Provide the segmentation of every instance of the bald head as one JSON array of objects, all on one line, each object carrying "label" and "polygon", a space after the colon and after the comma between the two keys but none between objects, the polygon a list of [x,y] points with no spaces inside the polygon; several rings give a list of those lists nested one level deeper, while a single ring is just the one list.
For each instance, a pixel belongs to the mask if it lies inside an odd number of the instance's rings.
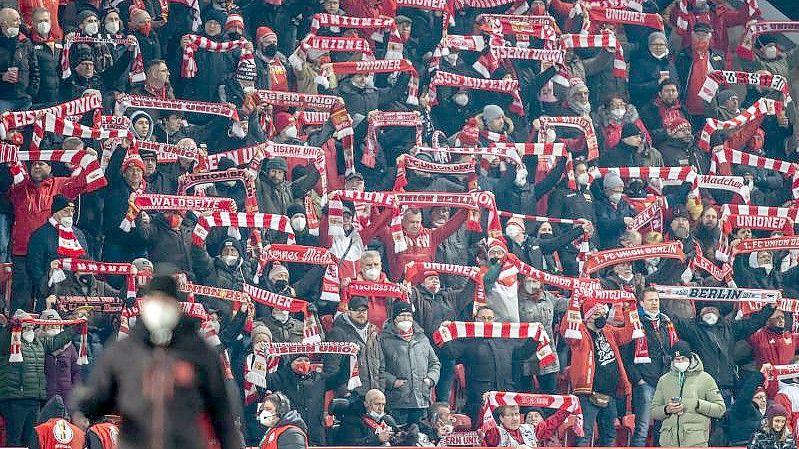
[{"label": "bald head", "polygon": [[6,37],[13,38],[18,36],[21,22],[19,13],[15,10],[11,8],[2,8],[0,11],[0,27]]}]

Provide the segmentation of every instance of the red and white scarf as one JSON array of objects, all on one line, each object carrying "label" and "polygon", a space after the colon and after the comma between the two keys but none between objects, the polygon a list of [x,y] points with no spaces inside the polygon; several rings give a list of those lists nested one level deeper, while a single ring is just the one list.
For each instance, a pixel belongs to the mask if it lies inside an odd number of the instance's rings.
[{"label": "red and white scarf", "polygon": [[743,35],[740,43],[736,49],[737,54],[741,57],[750,61],[754,59],[754,54],[753,47],[754,41],[760,34],[775,33],[799,32],[799,21],[758,21],[746,29]]},{"label": "red and white scarf", "polygon": [[677,259],[681,261],[685,259],[681,241],[673,242],[654,244],[625,248],[616,248],[589,254],[583,269],[584,274],[588,275],[610,266],[625,262],[657,257],[664,258]]},{"label": "red and white scarf", "polygon": [[777,237],[753,239],[746,239],[741,241],[740,244],[732,249],[732,253],[733,255],[764,251],[775,251],[799,249],[799,237],[795,236],[790,236],[786,237]]},{"label": "red and white scarf", "polygon": [[[587,153],[588,160],[596,160],[599,156],[599,146],[592,120],[590,117],[574,116],[560,116],[556,117],[543,116],[539,117],[542,127],[538,134],[538,138],[539,142],[544,141],[546,134],[546,130],[553,129],[558,126],[577,129],[583,132]],[[566,169],[569,189],[574,190],[577,188],[576,181],[573,174],[573,163],[570,152],[567,156],[568,160]]]},{"label": "red and white scarf", "polygon": [[692,286],[680,286],[656,285],[655,287],[662,299],[693,300],[724,302],[761,301],[774,303],[783,297],[779,290],[752,289],[742,288],[706,287]]},{"label": "red and white scarf", "polygon": [[580,3],[585,7],[592,8],[598,7],[601,8],[629,9],[640,12],[643,10],[642,3],[632,0],[585,0]]},{"label": "red and white scarf", "polygon": [[711,102],[718,91],[719,85],[726,86],[733,84],[740,84],[763,87],[767,87],[782,93],[786,103],[791,101],[790,90],[790,86],[786,79],[782,76],[768,73],[757,73],[737,71],[718,70],[714,70],[708,73],[707,77],[698,95],[707,102]]},{"label": "red and white scarf", "polygon": [[[497,212],[495,199],[493,193],[486,191],[467,193],[450,193],[416,192],[396,193],[395,197],[398,205],[413,207],[430,207],[443,206],[469,209],[470,213],[466,223],[466,228],[479,233],[482,229],[480,223],[480,210],[488,210],[488,233],[489,237],[497,238],[502,236],[502,229]],[[398,250],[395,245],[395,251],[400,252],[405,250]]]},{"label": "red and white scarf", "polygon": [[376,111],[370,114],[369,113],[367,134],[361,161],[362,164],[371,168],[375,168],[378,150],[378,145],[377,130],[383,127],[412,127],[416,129],[415,140],[417,146],[422,145],[422,125],[421,116],[418,111],[407,112],[393,111]]},{"label": "red and white scarf", "polygon": [[233,41],[221,42],[216,42],[206,37],[192,34],[188,34],[183,37],[190,39],[190,44],[183,48],[181,71],[182,78],[194,78],[199,70],[194,55],[197,49],[202,49],[212,52],[228,52],[236,50],[240,50],[240,56],[239,65],[250,63],[254,64],[253,54],[245,48],[248,43],[247,39],[241,39]]},{"label": "red and white scarf", "polygon": [[[651,359],[649,355],[648,346],[648,342],[647,337],[636,339],[634,359],[634,364],[638,364],[651,363]],[[661,314],[657,320],[644,320],[654,326],[656,335],[660,333],[658,328],[660,320],[665,320],[669,342],[669,347],[673,346],[679,339],[676,331],[673,322],[664,315]]]},{"label": "red and white scarf", "polygon": [[403,302],[410,302],[407,294],[399,284],[388,282],[377,282],[358,280],[352,280],[343,293],[347,303],[354,296],[372,297],[381,298],[396,298]]},{"label": "red and white scarf", "polygon": [[305,355],[310,354],[329,354],[346,355],[350,356],[350,375],[347,384],[349,390],[359,387],[361,383],[359,375],[357,358],[359,350],[358,344],[351,342],[339,342],[331,341],[329,342],[307,343],[270,343],[266,345],[266,355],[276,357],[301,354]]},{"label": "red and white scarf", "polygon": [[401,222],[402,215],[398,204],[392,192],[364,192],[349,190],[339,190],[332,193],[329,200],[328,213],[329,227],[328,225],[329,235],[334,238],[340,238],[345,236],[343,225],[343,201],[348,201],[355,202],[357,206],[365,203],[372,206],[392,207],[393,211],[393,215],[390,224],[390,232],[395,249],[402,248],[407,249]]},{"label": "red and white scarf", "polygon": [[632,25],[645,27],[663,31],[664,27],[662,16],[656,13],[646,13],[621,9],[601,7],[591,7],[588,11],[591,24],[598,23],[606,23]]},{"label": "red and white scarf", "polygon": [[[515,146],[498,143],[498,144],[491,143],[489,147],[427,147],[417,146],[417,151],[426,153],[436,155],[436,159],[448,163],[451,159],[449,155],[454,154],[468,155],[486,157],[495,157],[512,161],[518,166],[522,166],[521,158]],[[444,154],[443,158],[438,152]]]},{"label": "red and white scarf", "polygon": [[724,204],[719,218],[723,235],[729,235],[733,229],[746,228],[764,230],[780,230],[787,235],[793,235],[793,225],[799,217],[799,208],[795,206],[790,208],[743,205],[738,205]]},{"label": "red and white scarf", "polygon": [[461,88],[501,93],[509,95],[513,98],[513,102],[510,107],[510,110],[518,115],[524,115],[523,103],[520,94],[519,81],[511,79],[499,79],[501,80],[475,78],[442,71],[437,71],[430,82],[428,93],[428,101],[431,106],[435,106],[438,102],[437,97],[437,86]]},{"label": "red and white scarf", "polygon": [[598,177],[604,177],[607,173],[612,172],[616,174],[621,178],[626,179],[639,178],[637,179],[648,180],[653,178],[658,179],[665,185],[682,184],[680,183],[687,182],[692,184],[692,192],[696,198],[699,198],[699,179],[696,172],[690,166],[656,167],[642,166],[644,167],[614,167],[608,168],[602,167],[589,172],[589,178],[591,182]]},{"label": "red and white scarf", "polygon": [[58,116],[75,116],[82,115],[92,110],[102,109],[102,96],[95,94],[88,94],[75,99],[43,109],[22,111],[8,111],[0,115],[0,138],[5,139],[7,131],[33,124],[46,114],[52,114]]},{"label": "red and white scarf", "polygon": [[602,48],[606,49],[613,48],[615,49],[613,65],[613,75],[620,78],[627,78],[627,65],[624,58],[623,49],[614,33],[604,32],[600,34],[591,35],[585,34],[564,34],[560,36],[560,44],[563,49],[584,48]]},{"label": "red and white scarf", "polygon": [[740,151],[725,146],[722,150],[713,153],[709,172],[715,175],[717,172],[722,175],[731,175],[730,163],[735,164],[744,165],[776,171],[782,173],[786,177],[792,177],[792,190],[794,198],[799,198],[799,171],[796,163],[779,160]]},{"label": "red and white scarf", "polygon": [[447,447],[480,447],[483,443],[483,439],[479,432],[475,431],[464,431],[460,432],[454,432],[440,438],[438,446]]},{"label": "red and white scarf", "polygon": [[143,82],[146,78],[140,45],[134,36],[122,36],[118,37],[108,34],[101,34],[96,36],[77,35],[70,38],[65,38],[60,62],[62,74],[62,79],[68,79],[71,75],[70,60],[71,45],[76,44],[88,44],[90,45],[103,44],[114,46],[133,46],[132,50],[132,64],[129,74],[129,79],[131,83]]},{"label": "red and white scarf", "polygon": [[[339,32],[342,28],[347,29],[370,30],[375,30],[370,36],[373,41],[384,42],[384,33],[390,33],[389,43],[401,43],[401,38],[396,24],[393,18],[382,16],[378,18],[358,17],[354,17],[323,13],[318,13],[313,16],[311,24],[310,34],[317,35],[320,28],[328,28],[335,32]],[[387,55],[386,59],[399,59],[390,57]]]},{"label": "red and white scarf", "polygon": [[27,161],[39,161],[62,162],[80,168],[73,173],[73,177],[79,175],[84,177],[86,185],[85,191],[91,191],[99,189],[107,185],[107,181],[96,157],[82,150],[47,150],[45,151],[21,151],[17,152],[17,158],[20,164],[16,164],[17,171],[12,166],[12,171],[15,183],[21,182],[25,176],[24,166],[20,163]]},{"label": "red and white scarf", "polygon": [[[201,333],[204,337],[205,341],[214,346],[218,345],[221,343],[216,332],[210,325],[210,317],[202,303],[192,302],[178,302],[182,315],[192,318],[200,320],[201,324]],[[140,314],[140,298],[133,307],[123,309],[117,339],[121,340],[128,337],[130,328],[129,324],[132,317],[138,317]]]},{"label": "red and white scarf", "polygon": [[209,228],[226,226],[231,227],[240,227],[276,230],[287,234],[289,244],[295,244],[295,236],[290,224],[290,219],[284,215],[241,212],[237,213],[223,212],[215,212],[210,215],[200,215],[193,231],[192,239],[194,244],[198,246],[202,246],[209,232]]},{"label": "red and white scarf", "polygon": [[119,139],[124,138],[132,139],[132,131],[125,129],[109,129],[95,128],[69,121],[62,117],[51,114],[46,114],[38,121],[34,125],[30,146],[31,151],[39,150],[39,146],[46,132],[52,132],[59,136],[69,136],[95,140],[113,138]]},{"label": "red and white scarf", "polygon": [[366,39],[359,37],[318,36],[313,35],[309,35],[301,41],[300,48],[304,51],[313,50],[325,53],[330,52],[345,52],[362,53],[366,55],[373,55],[372,49]]},{"label": "red and white scarf", "polygon": [[724,121],[713,118],[706,118],[706,123],[701,131],[697,144],[698,147],[707,152],[711,152],[711,145],[710,140],[713,133],[719,130],[730,130],[738,128],[752,121],[763,117],[767,115],[777,115],[781,113],[783,109],[783,102],[765,98],[761,98],[751,106],[736,116]]},{"label": "red and white scarf", "polygon": [[261,151],[257,151],[250,163],[250,170],[257,172],[261,164],[265,158],[274,158],[276,157],[301,159],[313,162],[315,167],[320,174],[320,184],[322,191],[322,195],[326,197],[328,190],[328,183],[326,158],[324,150],[319,147],[303,145],[280,144],[271,142],[267,142]]},{"label": "red and white scarf", "polygon": [[532,339],[539,343],[536,355],[542,367],[555,362],[556,357],[550,345],[550,338],[541,323],[481,322],[474,322],[450,321],[445,325],[441,325],[432,335],[433,342],[440,347],[446,343],[461,338],[483,338]]},{"label": "red and white scarf", "polygon": [[51,225],[55,228],[58,236],[58,241],[57,254],[64,257],[79,257],[85,254],[86,252],[81,246],[75,235],[72,227],[66,227],[57,222],[54,218],[50,217],[48,220]]},{"label": "red and white scarf", "polygon": [[79,365],[88,365],[87,340],[88,329],[87,320],[83,318],[71,320],[63,320],[23,319],[11,318],[11,329],[10,350],[9,363],[19,363],[23,362],[22,340],[22,333],[23,325],[52,326],[63,326],[76,325],[80,326],[80,342],[78,350],[78,358],[76,363]]},{"label": "red and white scarf", "polygon": [[549,273],[526,264],[513,254],[508,254],[507,257],[517,268],[519,273],[529,278],[554,287],[584,294],[593,290],[601,288],[600,283],[598,279],[584,278],[577,278],[557,275]]},{"label": "red and white scarf", "polygon": [[743,177],[738,176],[698,175],[698,183],[700,188],[705,189],[730,191],[738,194],[745,203],[749,203],[751,192],[749,186],[745,184]]},{"label": "red and white scarf", "polygon": [[[198,150],[196,147],[182,147],[172,144],[140,140],[136,140],[135,145],[140,151],[143,150],[151,151],[156,153],[158,163],[173,163],[178,161],[178,158],[188,159],[203,163]],[[204,163],[207,167],[207,162]]]},{"label": "red and white scarf", "polygon": [[254,301],[279,310],[287,310],[292,313],[302,312],[304,316],[303,327],[303,343],[316,343],[321,341],[321,337],[319,332],[319,328],[313,315],[308,309],[308,302],[303,300],[289,297],[270,292],[246,283],[242,284],[242,290]]},{"label": "red and white scarf", "polygon": [[329,69],[337,75],[362,74],[381,73],[408,72],[411,76],[406,103],[414,105],[418,105],[419,84],[419,75],[411,62],[406,59],[385,59],[383,60],[342,62],[338,62],[332,63]]},{"label": "red and white scarf", "polygon": [[698,268],[706,272],[719,282],[725,282],[729,285],[733,281],[732,277],[733,271],[731,264],[725,263],[720,267],[715,264],[705,257],[701,249],[701,245],[697,245],[695,256],[689,263],[689,269],[694,273]]},{"label": "red and white scarf", "polygon": [[235,212],[235,201],[231,198],[207,197],[173,195],[153,194],[142,194],[137,195],[133,204],[129,202],[128,211],[124,219],[120,224],[120,228],[125,232],[129,232],[135,225],[135,218],[141,210],[190,211]]},{"label": "red and white scarf", "polygon": [[658,197],[639,212],[627,226],[628,229],[639,231],[651,222],[655,222],[652,228],[662,233],[662,228],[664,211],[668,209],[668,203],[665,197]]},{"label": "red and white scarf", "polygon": [[74,273],[88,273],[96,275],[117,275],[126,277],[126,297],[131,299],[136,297],[136,291],[135,278],[137,270],[129,263],[122,263],[100,262],[69,257],[65,258],[54,260],[55,266],[48,282],[48,287],[66,280],[66,276],[63,270],[70,271]]},{"label": "red and white scarf", "polygon": [[793,364],[789,365],[774,365],[767,372],[764,383],[764,387],[768,388],[768,382],[775,380],[784,380],[794,378],[799,376],[799,364]]},{"label": "red and white scarf", "polygon": [[[264,104],[269,104],[287,107],[315,109],[330,112],[329,117],[336,131],[334,136],[341,141],[343,147],[345,163],[347,173],[354,171],[354,153],[352,120],[341,97],[326,95],[320,95],[264,90],[257,90],[256,95],[257,100]],[[309,111],[300,111],[301,117],[308,117]],[[328,119],[326,118],[320,122],[317,120],[316,124],[323,124]],[[299,123],[302,118],[298,118]]]},{"label": "red and white scarf", "polygon": [[338,268],[338,259],[328,250],[324,248],[313,246],[282,244],[272,244],[264,247],[261,251],[256,276],[260,276],[268,263],[274,261],[320,265],[325,266],[326,270],[323,278],[321,296],[321,300],[340,302],[340,282]]},{"label": "red and white scarf", "polygon": [[[530,156],[532,155],[542,157],[568,157],[569,153],[564,143],[534,143],[530,142],[522,143],[514,143],[492,142],[488,144],[490,149],[509,151],[514,151],[520,156]],[[550,120],[548,123],[553,124]]]},{"label": "red and white scarf", "polygon": [[429,262],[410,261],[405,267],[404,279],[413,282],[427,271],[435,271],[440,274],[446,274],[466,277],[473,281],[474,285],[473,301],[477,304],[486,304],[485,290],[481,273],[479,267],[457,265]]},{"label": "red and white scarf", "polygon": [[119,103],[125,108],[130,107],[150,109],[179,111],[186,113],[199,113],[215,115],[226,117],[234,121],[240,121],[235,107],[225,103],[218,103],[177,99],[166,99],[137,95],[125,95],[120,98]]},{"label": "red and white scarf", "polygon": [[396,167],[397,171],[396,178],[393,190],[396,192],[403,192],[408,183],[407,176],[407,170],[412,170],[443,175],[469,175],[469,180],[470,190],[476,189],[476,162],[473,158],[468,162],[457,163],[453,164],[441,164],[422,160],[408,154],[404,154],[397,157]]},{"label": "red and white scarf", "polygon": [[93,297],[83,296],[58,296],[56,305],[60,311],[71,314],[78,308],[86,306],[91,306],[97,312],[107,314],[120,314],[124,306],[123,300],[117,297],[107,296],[97,296]]},{"label": "red and white scarf", "polygon": [[583,424],[583,416],[579,398],[573,395],[555,395],[524,393],[489,391],[484,396],[483,405],[481,411],[481,428],[483,432],[490,428],[496,426],[493,416],[493,410],[499,406],[510,405],[516,405],[520,407],[526,407],[543,408],[563,410],[567,411],[576,418],[572,426],[572,429],[578,437],[584,436]]},{"label": "red and white scarf", "polygon": [[249,213],[258,210],[255,186],[252,178],[248,176],[247,170],[243,169],[231,169],[229,170],[194,173],[185,174],[179,181],[178,195],[185,196],[187,192],[190,188],[204,184],[211,184],[217,182],[232,181],[234,180],[242,182],[245,188],[245,210]]}]

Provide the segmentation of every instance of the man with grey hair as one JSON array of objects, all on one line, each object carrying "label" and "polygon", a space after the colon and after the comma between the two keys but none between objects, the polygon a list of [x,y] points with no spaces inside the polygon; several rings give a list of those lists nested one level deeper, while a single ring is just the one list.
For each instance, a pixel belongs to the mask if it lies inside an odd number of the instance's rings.
[{"label": "man with grey hair", "polygon": [[5,67],[5,71],[0,72],[0,113],[8,111],[27,109],[31,104],[31,98],[38,92],[39,84],[39,70],[32,43],[25,35],[20,33],[21,19],[19,13],[13,8],[2,8],[0,14],[0,67]]}]

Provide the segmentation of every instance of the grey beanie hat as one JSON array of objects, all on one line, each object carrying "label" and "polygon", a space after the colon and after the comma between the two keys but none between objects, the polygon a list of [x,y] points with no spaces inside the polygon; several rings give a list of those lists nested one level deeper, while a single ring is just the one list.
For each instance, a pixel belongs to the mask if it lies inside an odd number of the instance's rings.
[{"label": "grey beanie hat", "polygon": [[503,109],[498,106],[493,104],[489,104],[484,107],[483,112],[483,118],[486,123],[505,116]]},{"label": "grey beanie hat", "polygon": [[661,39],[666,42],[668,42],[668,40],[666,36],[663,32],[656,31],[651,33],[648,37],[648,44],[652,44],[652,42],[656,39]]},{"label": "grey beanie hat", "polygon": [[614,172],[608,172],[603,179],[603,189],[607,190],[612,189],[619,187],[624,187],[624,183],[620,176]]}]

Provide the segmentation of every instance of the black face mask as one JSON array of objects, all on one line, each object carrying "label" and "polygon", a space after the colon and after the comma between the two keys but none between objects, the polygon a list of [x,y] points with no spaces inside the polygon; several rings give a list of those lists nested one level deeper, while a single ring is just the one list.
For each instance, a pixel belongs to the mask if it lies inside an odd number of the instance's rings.
[{"label": "black face mask", "polygon": [[607,318],[603,316],[603,317],[596,318],[594,321],[594,325],[597,329],[601,329],[604,328],[607,323]]},{"label": "black face mask", "polygon": [[543,234],[539,234],[539,238],[542,239],[548,239],[553,237],[553,234],[547,233],[541,233]]},{"label": "black face mask", "polygon": [[264,47],[262,51],[266,56],[270,57],[274,57],[277,53],[278,49],[276,44],[269,44]]},{"label": "black face mask", "polygon": [[237,40],[241,38],[242,36],[241,34],[237,32],[232,32],[234,33],[229,33],[228,36],[230,40]]},{"label": "black face mask", "polygon": [[79,276],[78,277],[78,281],[82,284],[83,284],[87,285],[91,283],[92,279],[92,275],[81,275]]},{"label": "black face mask", "polygon": [[769,326],[768,329],[773,332],[777,333],[781,333],[785,332],[785,327],[783,326]]},{"label": "black face mask", "polygon": [[491,264],[494,265],[498,265],[500,262],[500,258],[491,258],[490,261]]},{"label": "black face mask", "polygon": [[278,280],[274,282],[274,285],[277,291],[280,292],[286,289],[288,285],[288,281],[284,280]]}]

